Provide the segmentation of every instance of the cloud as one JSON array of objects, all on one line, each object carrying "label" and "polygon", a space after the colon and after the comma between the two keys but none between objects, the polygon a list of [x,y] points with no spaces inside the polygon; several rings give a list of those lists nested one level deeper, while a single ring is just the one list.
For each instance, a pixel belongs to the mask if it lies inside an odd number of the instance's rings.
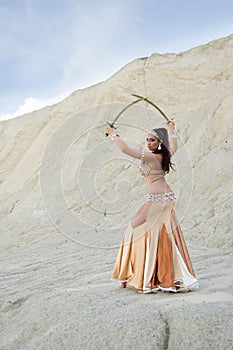
[{"label": "cloud", "polygon": [[23,103],[14,113],[10,114],[4,114],[0,115],[0,121],[11,119],[40,109],[47,106],[50,106],[59,102],[64,99],[68,95],[62,95],[55,98],[51,98],[46,100],[43,100],[39,98],[29,97],[25,99]]}]

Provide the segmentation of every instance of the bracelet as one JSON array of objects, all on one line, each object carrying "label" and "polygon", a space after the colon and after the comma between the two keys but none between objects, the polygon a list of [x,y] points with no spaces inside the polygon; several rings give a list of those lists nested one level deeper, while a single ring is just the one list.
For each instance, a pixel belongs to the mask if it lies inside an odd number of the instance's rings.
[{"label": "bracelet", "polygon": [[114,132],[108,136],[112,137],[111,138],[113,142],[115,140],[113,139],[117,136],[120,136],[115,132]]},{"label": "bracelet", "polygon": [[175,134],[171,134],[170,137],[172,139],[177,139],[177,134],[173,133]]}]

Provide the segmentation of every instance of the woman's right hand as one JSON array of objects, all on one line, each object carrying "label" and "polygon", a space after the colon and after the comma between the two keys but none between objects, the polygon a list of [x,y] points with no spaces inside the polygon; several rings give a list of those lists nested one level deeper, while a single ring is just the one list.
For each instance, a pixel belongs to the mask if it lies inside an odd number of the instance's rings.
[{"label": "woman's right hand", "polygon": [[106,128],[106,132],[105,130],[106,135],[110,135],[109,136],[114,132],[117,130],[116,129],[108,125]]}]

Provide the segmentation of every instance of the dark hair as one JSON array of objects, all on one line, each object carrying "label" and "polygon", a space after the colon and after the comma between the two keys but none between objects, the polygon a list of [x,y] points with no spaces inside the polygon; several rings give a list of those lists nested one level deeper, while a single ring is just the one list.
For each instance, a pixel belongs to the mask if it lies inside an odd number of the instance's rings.
[{"label": "dark hair", "polygon": [[174,170],[173,164],[171,161],[171,156],[169,142],[167,130],[164,128],[157,128],[152,130],[155,131],[158,136],[160,141],[162,141],[161,146],[161,150],[158,150],[158,147],[157,149],[153,151],[153,153],[158,154],[162,154],[162,169],[166,172],[164,173],[169,173],[170,169],[172,169]]}]

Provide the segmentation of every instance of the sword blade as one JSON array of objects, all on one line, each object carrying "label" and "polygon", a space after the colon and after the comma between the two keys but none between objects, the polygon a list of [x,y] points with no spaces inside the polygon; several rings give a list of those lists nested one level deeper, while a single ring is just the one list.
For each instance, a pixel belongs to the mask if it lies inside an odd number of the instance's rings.
[{"label": "sword blade", "polygon": [[134,104],[138,103],[140,101],[145,99],[145,98],[140,96],[138,99],[132,102],[122,109],[117,115],[114,119],[112,123],[111,122],[111,126],[115,126],[114,125],[121,115],[129,108]]},{"label": "sword blade", "polygon": [[[121,115],[129,108],[133,105],[139,102],[139,101],[144,100],[144,99],[145,98],[140,96],[138,99],[132,102],[122,109],[117,115],[114,119],[113,122],[107,122],[108,125],[113,128],[116,129],[115,125],[114,125]],[[107,132],[105,135],[108,136]]]},{"label": "sword blade", "polygon": [[[137,97],[137,100],[134,101],[129,104],[120,111],[114,119],[113,122],[107,122],[107,124],[111,127],[116,129],[115,125],[114,125],[121,115],[129,108],[133,105],[139,102],[144,100],[145,101],[151,105],[159,111],[163,117],[167,120],[168,124],[171,122],[171,121],[167,115],[154,103],[147,98],[137,94],[132,94],[132,96]],[[106,135],[107,136],[108,136],[107,132]]]},{"label": "sword blade", "polygon": [[171,121],[167,115],[160,109],[162,108],[159,108],[156,104],[151,101],[146,97],[141,96],[136,94],[132,94],[132,96],[143,99],[144,100],[150,104],[160,112],[162,116],[166,119],[169,124]]}]

